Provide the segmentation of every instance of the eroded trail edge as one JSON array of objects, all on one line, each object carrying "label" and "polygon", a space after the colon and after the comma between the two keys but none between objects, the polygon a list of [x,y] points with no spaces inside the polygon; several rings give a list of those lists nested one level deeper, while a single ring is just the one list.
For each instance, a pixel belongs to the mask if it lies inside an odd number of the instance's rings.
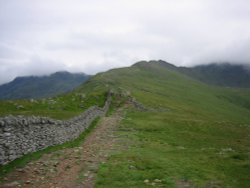
[{"label": "eroded trail edge", "polygon": [[115,133],[120,122],[123,116],[123,109],[119,109],[108,117],[102,117],[97,126],[86,138],[83,144],[79,147],[66,149],[43,155],[38,161],[28,163],[24,168],[15,170],[7,176],[0,187],[6,187],[49,188],[76,188],[80,187],[89,188],[94,187],[95,183],[96,175],[98,168],[101,163],[104,163],[111,153],[115,151],[115,146],[118,141],[117,137]]}]

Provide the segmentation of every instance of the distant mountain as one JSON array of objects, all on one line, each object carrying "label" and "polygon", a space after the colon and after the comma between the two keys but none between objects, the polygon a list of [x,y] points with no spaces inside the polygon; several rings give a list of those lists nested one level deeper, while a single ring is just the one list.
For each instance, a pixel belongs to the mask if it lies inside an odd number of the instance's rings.
[{"label": "distant mountain", "polygon": [[83,73],[71,73],[64,71],[66,72],[57,72],[52,74],[48,76],[32,76],[18,77],[16,78],[12,81],[8,83],[4,84],[0,86],[0,99],[20,99],[41,98],[55,96],[55,95],[67,92],[72,90],[87,80],[90,76]]},{"label": "distant mountain", "polygon": [[185,74],[201,81],[209,84],[227,87],[248,88],[250,88],[250,68],[245,65],[236,65],[228,63],[223,63],[219,64],[213,63],[214,64],[202,65],[201,65],[189,68],[181,67],[178,68],[180,72],[185,73]]}]

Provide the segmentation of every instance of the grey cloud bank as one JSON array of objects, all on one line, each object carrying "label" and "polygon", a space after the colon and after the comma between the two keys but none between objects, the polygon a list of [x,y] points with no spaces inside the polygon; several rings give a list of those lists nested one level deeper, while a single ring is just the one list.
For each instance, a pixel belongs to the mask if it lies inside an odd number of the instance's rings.
[{"label": "grey cloud bank", "polygon": [[162,59],[177,65],[187,66],[204,63],[226,61],[250,64],[250,11],[250,1],[246,0],[168,0],[105,0],[101,1],[93,0],[45,0],[41,1],[27,0],[0,0],[0,83],[7,82],[17,76],[46,74],[60,70],[66,70],[74,72],[80,71],[91,74],[116,67],[128,66],[139,60]]}]

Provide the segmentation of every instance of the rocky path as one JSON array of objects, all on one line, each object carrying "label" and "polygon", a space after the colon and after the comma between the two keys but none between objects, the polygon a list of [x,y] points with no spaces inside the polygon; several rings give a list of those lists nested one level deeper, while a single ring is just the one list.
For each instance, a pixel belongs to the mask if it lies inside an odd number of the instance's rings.
[{"label": "rocky path", "polygon": [[103,117],[98,124],[98,125],[87,137],[82,145],[82,146],[74,148],[57,151],[50,154],[46,154],[37,161],[28,163],[25,168],[16,170],[7,176],[0,186],[2,188],[16,187],[39,188],[90,188],[94,187],[96,175],[99,165],[104,162],[110,154],[115,149],[115,145],[118,140],[114,134],[122,116],[122,110],[120,109],[109,117]]}]

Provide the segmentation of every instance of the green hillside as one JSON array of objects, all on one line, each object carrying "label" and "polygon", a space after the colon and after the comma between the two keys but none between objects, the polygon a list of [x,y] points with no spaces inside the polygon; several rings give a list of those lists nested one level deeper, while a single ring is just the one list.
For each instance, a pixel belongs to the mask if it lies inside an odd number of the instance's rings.
[{"label": "green hillside", "polygon": [[241,90],[231,89],[209,86],[172,70],[161,64],[156,62],[153,63],[141,62],[129,68],[117,69],[109,71],[94,78],[98,82],[103,82],[114,90],[117,89],[124,93],[128,93],[150,110],[143,112],[131,109],[126,111],[126,115],[120,128],[119,135],[126,135],[132,144],[128,150],[122,150],[111,157],[107,163],[102,165],[98,175],[97,187],[147,187],[150,185],[165,187],[248,187],[250,182],[249,174],[250,172],[250,116],[250,94],[249,90]]},{"label": "green hillside", "polygon": [[[112,109],[114,110],[129,96],[145,107],[145,111],[135,109],[129,102],[124,108],[124,116],[116,134],[120,137],[124,137],[124,141],[116,152],[111,155],[106,162],[101,165],[98,174],[96,187],[107,188],[126,187],[200,187],[204,188],[223,187],[248,188],[250,183],[250,89],[237,89],[217,87],[205,84],[179,72],[160,62],[140,62],[130,67],[111,70],[107,72],[98,74],[82,85],[71,93],[50,99],[57,102],[53,105],[49,104],[49,99],[36,101],[36,103],[28,101],[8,101],[1,104],[1,115],[10,113],[19,114],[40,114],[58,118],[72,117],[93,104],[102,105],[105,99],[105,94],[110,90],[114,93]],[[24,106],[18,110],[14,104]]]},{"label": "green hillside", "polygon": [[[155,63],[139,62],[131,67],[111,70],[105,73],[101,73],[92,79],[93,84],[100,85],[99,88],[105,89],[105,87],[120,92],[130,93],[130,95],[147,107],[155,109],[164,109],[168,113],[179,117],[188,116],[200,118],[212,118],[213,120],[217,120],[221,118],[226,118],[227,120],[249,122],[250,118],[249,116],[250,104],[250,89],[237,89],[216,87],[207,85],[191,78],[176,71],[170,70],[161,63],[153,62]],[[85,88],[84,84],[81,88]]]},{"label": "green hillside", "polygon": [[99,86],[95,87],[95,83],[89,80],[84,85],[84,89],[78,88],[68,93],[59,95],[53,97],[41,99],[19,100],[6,100],[0,101],[0,116],[13,115],[22,115],[31,116],[29,115],[45,116],[57,119],[68,119],[78,115],[88,108],[94,105],[103,106],[105,102],[108,89],[99,89]]}]

